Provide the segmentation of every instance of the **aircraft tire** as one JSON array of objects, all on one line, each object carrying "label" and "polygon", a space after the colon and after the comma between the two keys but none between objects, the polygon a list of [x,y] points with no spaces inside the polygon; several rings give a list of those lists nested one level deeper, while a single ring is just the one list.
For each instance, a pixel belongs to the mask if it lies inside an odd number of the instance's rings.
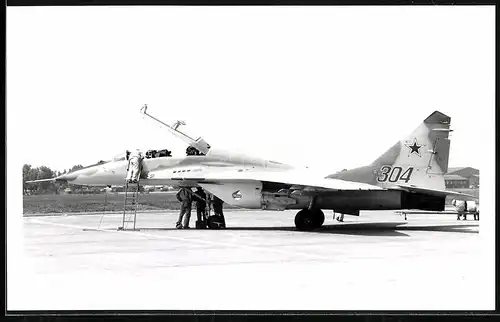
[{"label": "aircraft tire", "polygon": [[317,228],[317,223],[319,223],[314,220],[314,212],[313,212],[308,209],[303,209],[299,211],[295,217],[295,224],[297,229],[301,231],[308,231]]},{"label": "aircraft tire", "polygon": [[314,215],[313,220],[315,228],[318,228],[322,226],[325,220],[325,216],[322,210],[320,209],[316,209],[318,210],[314,210]]},{"label": "aircraft tire", "polygon": [[225,228],[225,224],[223,219],[219,216],[215,215],[208,217],[207,221],[207,225],[209,229],[218,229]]}]

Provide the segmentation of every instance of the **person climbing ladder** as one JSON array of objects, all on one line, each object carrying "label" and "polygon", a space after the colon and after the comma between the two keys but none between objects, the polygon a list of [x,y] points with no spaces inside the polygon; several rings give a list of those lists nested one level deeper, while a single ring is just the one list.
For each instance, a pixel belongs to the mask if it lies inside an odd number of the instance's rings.
[{"label": "person climbing ladder", "polygon": [[143,157],[142,153],[137,148],[134,152],[130,153],[128,170],[126,179],[128,183],[136,183],[138,182],[141,170],[141,164]]}]

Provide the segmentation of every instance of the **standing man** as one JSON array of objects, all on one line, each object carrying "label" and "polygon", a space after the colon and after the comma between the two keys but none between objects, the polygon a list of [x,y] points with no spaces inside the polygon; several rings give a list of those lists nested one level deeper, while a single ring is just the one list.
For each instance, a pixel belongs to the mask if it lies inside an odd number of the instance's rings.
[{"label": "standing man", "polygon": [[193,194],[194,199],[196,200],[197,216],[196,228],[206,228],[207,223],[206,222],[206,194],[204,191],[201,187],[197,187],[197,190]]},{"label": "standing man", "polygon": [[137,183],[138,181],[141,169],[140,168],[142,160],[142,154],[138,149],[136,150],[130,154],[129,159],[129,166],[127,178],[127,182],[132,183]]},{"label": "standing man", "polygon": [[463,217],[464,219],[462,220],[467,220],[467,216],[468,208],[467,201],[464,201],[464,210]]},{"label": "standing man", "polygon": [[479,220],[479,209],[476,209],[474,212],[474,220]]},{"label": "standing man", "polygon": [[225,227],[225,219],[223,213],[223,201],[219,198],[217,196],[213,195],[213,208],[215,215],[217,215],[221,216],[223,227]]},{"label": "standing man", "polygon": [[462,215],[463,211],[462,206],[463,208],[463,204],[462,204],[457,200],[452,200],[452,204],[457,212],[457,220],[461,220],[460,219]]},{"label": "standing man", "polygon": [[176,196],[180,203],[181,201],[181,206],[178,220],[176,224],[176,229],[186,229],[190,228],[189,226],[189,222],[191,214],[192,200],[192,192],[190,188],[183,187],[179,191]]}]

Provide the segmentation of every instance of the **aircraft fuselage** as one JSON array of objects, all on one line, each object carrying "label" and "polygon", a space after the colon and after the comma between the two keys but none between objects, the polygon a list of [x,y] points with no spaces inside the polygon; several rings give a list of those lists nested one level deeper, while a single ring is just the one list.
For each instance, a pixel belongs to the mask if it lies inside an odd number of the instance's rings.
[{"label": "aircraft fuselage", "polygon": [[[141,182],[142,185],[177,185],[190,186],[189,181],[184,184],[178,184],[186,178],[201,178],[208,173],[214,172],[233,171],[249,171],[263,169],[288,170],[293,168],[292,166],[268,160],[240,155],[233,155],[217,154],[213,154],[202,156],[168,157],[143,159],[142,165]],[[112,161],[75,171],[56,178],[56,181],[66,181],[71,184],[84,185],[104,186],[113,185],[124,185],[127,174],[128,162],[124,157],[123,159]]]}]

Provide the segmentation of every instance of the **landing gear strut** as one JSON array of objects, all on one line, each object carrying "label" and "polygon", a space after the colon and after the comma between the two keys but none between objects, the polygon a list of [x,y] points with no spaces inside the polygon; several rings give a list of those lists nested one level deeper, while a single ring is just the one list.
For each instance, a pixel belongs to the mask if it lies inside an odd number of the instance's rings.
[{"label": "landing gear strut", "polygon": [[325,218],[324,214],[321,209],[312,209],[306,208],[299,211],[295,217],[295,224],[298,230],[305,231],[312,230],[320,227],[323,225]]}]

